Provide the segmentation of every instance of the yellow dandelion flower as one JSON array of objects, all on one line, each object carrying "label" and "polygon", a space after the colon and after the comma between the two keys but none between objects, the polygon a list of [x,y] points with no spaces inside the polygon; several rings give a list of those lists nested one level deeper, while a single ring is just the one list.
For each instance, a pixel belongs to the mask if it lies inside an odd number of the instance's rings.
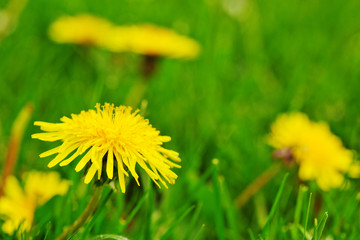
[{"label": "yellow dandelion flower", "polygon": [[108,37],[105,45],[109,50],[117,52],[128,51],[150,56],[162,56],[174,58],[180,58],[191,59],[197,57],[200,51],[200,46],[196,41],[185,36],[181,36],[174,31],[173,30],[149,24],[142,24],[144,25],[130,26],[121,26],[115,27],[112,31],[111,37]]},{"label": "yellow dandelion flower", "polygon": [[50,26],[49,31],[49,35],[52,40],[59,43],[71,43],[76,44],[91,45],[102,46],[103,42],[108,36],[109,32],[113,27],[111,23],[106,20],[99,17],[94,16],[86,14],[75,16],[63,16],[58,19]]},{"label": "yellow dandelion flower", "polygon": [[268,139],[269,144],[274,147],[281,150],[287,149],[293,158],[299,166],[299,178],[304,181],[315,180],[320,188],[324,190],[340,187],[344,181],[344,174],[349,172],[353,165],[353,161],[354,157],[352,152],[343,147],[341,140],[336,136],[332,134],[327,124],[322,122],[311,122],[306,115],[302,113],[293,113],[291,114],[283,114],[271,125],[271,133]]},{"label": "yellow dandelion flower", "polygon": [[6,233],[11,234],[16,230],[21,223],[22,223],[20,231],[21,232],[30,230],[33,220],[35,210],[36,206],[33,201],[29,201],[16,178],[10,175],[7,179],[5,189],[4,196],[0,198],[0,214],[4,216],[4,222],[2,226],[2,230]]},{"label": "yellow dandelion flower", "polygon": [[52,198],[53,196],[58,195],[65,195],[68,190],[70,182],[65,180],[61,180],[60,175],[56,172],[36,172],[32,171],[32,172],[27,173],[26,177],[25,192],[27,193],[28,197],[34,199],[38,205],[42,205]]},{"label": "yellow dandelion flower", "polygon": [[352,178],[359,178],[360,176],[360,162],[354,162],[356,163],[352,164],[351,168],[349,170],[349,176]]},{"label": "yellow dandelion flower", "polygon": [[67,165],[80,155],[84,154],[81,159],[77,164],[75,168],[77,172],[81,171],[85,166],[89,166],[84,181],[87,185],[93,178],[97,172],[99,181],[102,175],[107,175],[108,179],[113,179],[114,175],[118,177],[121,189],[124,194],[125,190],[125,175],[128,177],[127,168],[140,186],[135,168],[138,163],[159,187],[158,180],[166,187],[167,186],[163,178],[172,185],[177,177],[177,175],[169,169],[175,167],[180,168],[180,166],[167,159],[169,158],[174,161],[181,162],[177,152],[165,149],[160,145],[171,140],[169,136],[159,136],[160,132],[151,126],[148,121],[138,114],[139,110],[133,112],[131,107],[122,106],[116,107],[112,104],[105,103],[102,107],[97,103],[95,110],[82,111],[79,115],[72,114],[71,118],[65,117],[61,118],[62,123],[35,122],[45,133],[32,134],[32,138],[36,138],[45,141],[53,141],[62,140],[62,145],[41,154],[40,157],[45,157],[56,154],[58,155],[48,164],[48,167],[52,167],[58,164],[61,166]]},{"label": "yellow dandelion flower", "polygon": [[29,231],[32,225],[35,211],[37,206],[41,205],[56,195],[63,195],[67,192],[69,185],[69,181],[61,180],[59,175],[55,172],[44,173],[33,171],[26,174],[25,181],[25,189],[23,190],[18,181],[14,176],[9,176],[6,182],[4,194],[0,199],[0,214],[3,218],[4,222],[1,229],[6,233],[11,234],[21,225],[20,232]]}]

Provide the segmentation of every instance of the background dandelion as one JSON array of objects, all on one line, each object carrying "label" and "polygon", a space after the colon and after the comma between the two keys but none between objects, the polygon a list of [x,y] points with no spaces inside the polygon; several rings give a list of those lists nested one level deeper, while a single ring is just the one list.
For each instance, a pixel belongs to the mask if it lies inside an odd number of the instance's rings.
[{"label": "background dandelion", "polygon": [[84,45],[103,46],[104,43],[110,32],[113,27],[111,23],[105,19],[87,14],[83,14],[75,16],[62,16],[52,23],[49,29],[49,37],[54,41],[60,43],[68,43]]},{"label": "background dandelion", "polygon": [[[180,35],[196,40],[201,47],[201,53],[191,61],[163,58],[140,100],[133,104],[140,108],[141,114],[160,130],[162,135],[173,138],[165,146],[180,153],[182,166],[175,184],[159,190],[144,172],[138,169],[140,188],[134,180],[129,181],[125,194],[110,194],[112,186],[106,185],[99,203],[99,210],[73,237],[85,240],[105,233],[135,239],[255,239],[260,233],[263,239],[303,239],[302,229],[317,240],[324,225],[322,238],[357,239],[360,231],[359,208],[359,180],[343,177],[351,182],[344,188],[333,188],[325,192],[313,181],[306,181],[307,192],[294,178],[298,173],[298,169],[290,167],[288,179],[281,184],[286,170],[279,172],[249,199],[242,209],[234,203],[238,195],[273,165],[272,153],[274,149],[266,141],[271,125],[280,113],[303,112],[314,122],[325,122],[331,127],[331,131],[353,155],[357,162],[360,148],[359,68],[360,58],[360,28],[357,21],[360,2],[356,0],[312,1],[295,0],[290,3],[284,0],[260,1],[243,0],[238,2],[218,0],[172,2],[161,0],[107,2],[101,1],[40,0],[27,2],[26,6],[12,7],[17,0],[1,1],[0,27],[4,25],[4,13],[18,13],[13,25],[6,24],[6,34],[0,33],[0,168],[4,170],[4,161],[13,122],[24,105],[30,101],[35,105],[30,122],[38,120],[57,123],[60,117],[90,109],[97,103],[111,102],[116,106],[124,105],[134,84],[144,77],[139,69],[144,57],[130,52],[114,52],[98,47],[86,47],[75,44],[59,44],[50,39],[48,32],[52,23],[62,16],[74,16],[88,14],[102,18],[116,26],[131,26],[147,23],[171,29]],[[36,210],[34,225],[28,236],[34,239],[54,239],[79,216],[88,203],[93,191],[91,187],[83,183],[81,174],[75,171],[77,160],[65,167],[54,167],[62,177],[74,183],[65,196],[53,198]],[[57,146],[54,142],[43,142],[31,139],[31,135],[40,132],[38,126],[27,126],[13,174],[17,177],[31,170],[48,170],[46,165],[51,159],[39,159],[38,154]],[[0,238],[5,239],[9,236],[0,230]],[[319,225],[314,228],[314,217]],[[148,104],[141,108],[142,100]]]},{"label": "background dandelion", "polygon": [[21,236],[24,231],[28,232],[32,227],[34,217],[36,208],[44,204],[56,195],[64,195],[67,193],[70,183],[70,181],[62,180],[57,172],[39,172],[33,171],[28,173],[27,173],[24,179],[24,190],[17,179],[13,176],[9,176],[6,183],[4,191],[4,195],[0,197],[0,213],[5,220],[2,226],[2,230],[6,233],[12,235],[16,229],[18,232],[18,236]]},{"label": "background dandelion", "polygon": [[[354,159],[353,152],[345,148],[339,138],[331,133],[329,126],[323,122],[312,122],[304,113],[281,114],[276,121],[271,126],[271,132],[268,140],[269,144],[276,148],[274,156],[281,159],[287,164],[292,165],[295,163],[299,166],[299,178],[304,181],[315,180],[321,189],[328,190],[331,188],[339,188],[345,185],[344,175],[353,172],[352,168],[357,168]],[[280,153],[282,151],[286,152],[285,156]]]}]

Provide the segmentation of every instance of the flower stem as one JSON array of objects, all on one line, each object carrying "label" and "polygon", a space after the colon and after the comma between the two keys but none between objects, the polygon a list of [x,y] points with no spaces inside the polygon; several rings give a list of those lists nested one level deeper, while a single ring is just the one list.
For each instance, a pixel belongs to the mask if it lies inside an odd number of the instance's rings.
[{"label": "flower stem", "polygon": [[143,61],[141,67],[141,71],[144,78],[144,79],[149,80],[154,74],[156,72],[159,59],[159,57],[155,55],[144,55],[143,57]]},{"label": "flower stem", "polygon": [[239,208],[243,207],[254,194],[255,194],[278,173],[281,169],[281,164],[273,164],[271,167],[264,172],[258,177],[244,190],[239,194],[235,201],[236,206]]},{"label": "flower stem", "polygon": [[55,240],[64,240],[68,239],[71,234],[77,231],[80,227],[84,225],[87,220],[93,215],[97,208],[99,201],[100,200],[103,188],[102,186],[98,186],[100,187],[95,187],[94,190],[92,197],[89,202],[87,206],[83,212],[75,222],[70,226],[64,229],[63,233]]},{"label": "flower stem", "polygon": [[136,82],[130,90],[125,100],[125,104],[126,106],[130,106],[136,109],[137,107],[138,109],[139,104],[144,96],[146,91],[148,87],[148,82],[141,79]]},{"label": "flower stem", "polygon": [[159,60],[158,56],[152,55],[144,55],[143,58],[142,62],[140,66],[140,71],[143,79],[139,79],[133,86],[127,96],[125,100],[125,105],[130,106],[134,108],[138,107],[145,94],[150,82],[152,77],[155,73],[156,72]]}]

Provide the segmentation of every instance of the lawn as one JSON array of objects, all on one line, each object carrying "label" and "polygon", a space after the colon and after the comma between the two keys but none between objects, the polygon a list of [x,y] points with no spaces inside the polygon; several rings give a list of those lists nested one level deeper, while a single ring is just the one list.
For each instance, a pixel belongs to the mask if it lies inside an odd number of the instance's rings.
[{"label": "lawn", "polygon": [[[103,190],[96,208],[78,229],[66,235],[68,239],[253,239],[337,239],[356,240],[360,234],[360,181],[344,172],[345,179],[341,186],[325,189],[321,188],[315,179],[306,180],[299,178],[299,162],[289,166],[274,158],[274,148],[268,140],[272,125],[282,113],[301,112],[307,115],[312,122],[326,122],[333,134],[340,138],[344,148],[351,150],[353,163],[360,163],[357,154],[360,150],[360,1],[280,0],[188,0],[176,1],[154,0],[88,1],[54,0],[0,0],[0,170],[4,174],[10,150],[18,154],[12,174],[26,187],[25,174],[31,171],[56,172],[71,183],[65,194],[54,196],[36,208],[31,226],[27,231],[20,228],[9,235],[3,228],[8,216],[0,214],[0,239],[55,239],[82,214],[96,192],[95,181],[84,184],[84,170],[78,172],[74,170],[81,156],[67,166],[46,167],[53,157],[38,157],[41,153],[58,146],[61,142],[41,141],[30,136],[43,131],[33,123],[39,121],[58,123],[63,116],[69,117],[94,108],[96,103],[133,106],[162,135],[172,137],[162,147],[179,152],[181,168],[170,168],[178,176],[174,184],[159,189],[138,163],[135,170],[139,175],[139,187],[127,167],[126,192],[121,192],[118,179],[102,186]],[[49,26],[62,15],[90,14],[104,19],[118,26],[148,23],[171,29],[177,33],[195,40],[201,49],[198,55],[191,59],[157,56],[153,72],[148,77],[143,73],[144,55],[128,51],[115,52],[95,46],[54,42],[49,36]],[[18,151],[9,149],[19,113],[28,103],[31,107],[28,121],[24,121],[24,130]],[[333,151],[320,142],[317,148],[326,153]],[[322,159],[322,166],[326,167],[329,159]],[[245,200],[240,205],[239,198],[245,194]],[[19,212],[15,203],[9,206]]]}]

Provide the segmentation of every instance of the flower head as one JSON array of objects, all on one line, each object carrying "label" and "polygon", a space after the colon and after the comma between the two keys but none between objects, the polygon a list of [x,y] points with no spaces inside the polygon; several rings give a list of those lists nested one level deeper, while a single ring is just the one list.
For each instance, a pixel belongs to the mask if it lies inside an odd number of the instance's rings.
[{"label": "flower head", "polygon": [[108,36],[109,33],[112,28],[112,24],[106,20],[98,17],[86,14],[75,16],[63,16],[58,19],[50,26],[49,33],[51,39],[56,42],[61,43],[68,43],[88,45],[92,45],[101,46]]},{"label": "flower head", "polygon": [[96,104],[96,110],[82,111],[79,115],[72,114],[71,118],[65,117],[61,118],[62,123],[57,123],[35,122],[45,133],[32,134],[32,137],[45,141],[53,141],[62,140],[62,145],[41,154],[40,157],[45,157],[56,154],[58,155],[48,164],[48,167],[52,167],[58,164],[61,166],[67,165],[80,155],[83,155],[75,168],[76,171],[81,171],[86,165],[88,167],[84,182],[89,183],[94,177],[97,172],[100,180],[102,175],[107,175],[108,179],[113,179],[114,175],[118,178],[122,192],[125,192],[125,175],[128,176],[127,169],[128,169],[139,185],[138,176],[135,170],[137,164],[146,171],[146,172],[159,187],[158,180],[166,187],[168,187],[162,178],[173,185],[177,176],[170,168],[179,166],[168,159],[180,162],[177,152],[165,149],[160,145],[171,140],[169,136],[159,136],[160,132],[151,126],[148,121],[138,114],[139,111],[132,112],[132,108],[123,106],[115,107],[111,104],[106,103],[102,106]]},{"label": "flower head", "polygon": [[162,56],[174,58],[180,58],[191,59],[196,57],[200,51],[200,45],[194,40],[178,34],[172,30],[149,24],[142,24],[144,25],[128,26],[121,26],[115,27],[112,31],[112,35],[106,41],[105,45],[109,50],[117,52],[128,51],[150,56]]},{"label": "flower head", "polygon": [[271,127],[271,133],[268,139],[269,144],[274,147],[281,150],[286,149],[290,152],[291,156],[299,166],[299,178],[305,181],[310,180],[315,180],[321,189],[325,190],[340,187],[344,181],[344,174],[349,172],[353,167],[353,153],[349,150],[343,147],[341,140],[336,136],[332,134],[327,124],[322,122],[311,122],[306,115],[302,113],[281,114]]},{"label": "flower head", "polygon": [[25,191],[28,197],[34,200],[37,205],[42,205],[51,199],[54,195],[65,195],[69,188],[70,182],[66,180],[61,180],[60,175],[56,172],[37,172],[33,171],[27,173],[25,177],[26,177]]},{"label": "flower head", "polygon": [[4,217],[4,221],[2,228],[5,233],[12,234],[21,224],[20,232],[29,231],[32,225],[33,220],[36,207],[44,204],[55,195],[63,195],[67,192],[69,185],[69,181],[61,180],[59,174],[55,172],[50,172],[46,173],[33,171],[26,174],[24,191],[18,181],[14,176],[9,176],[6,182],[4,195],[0,199],[0,214]]}]

